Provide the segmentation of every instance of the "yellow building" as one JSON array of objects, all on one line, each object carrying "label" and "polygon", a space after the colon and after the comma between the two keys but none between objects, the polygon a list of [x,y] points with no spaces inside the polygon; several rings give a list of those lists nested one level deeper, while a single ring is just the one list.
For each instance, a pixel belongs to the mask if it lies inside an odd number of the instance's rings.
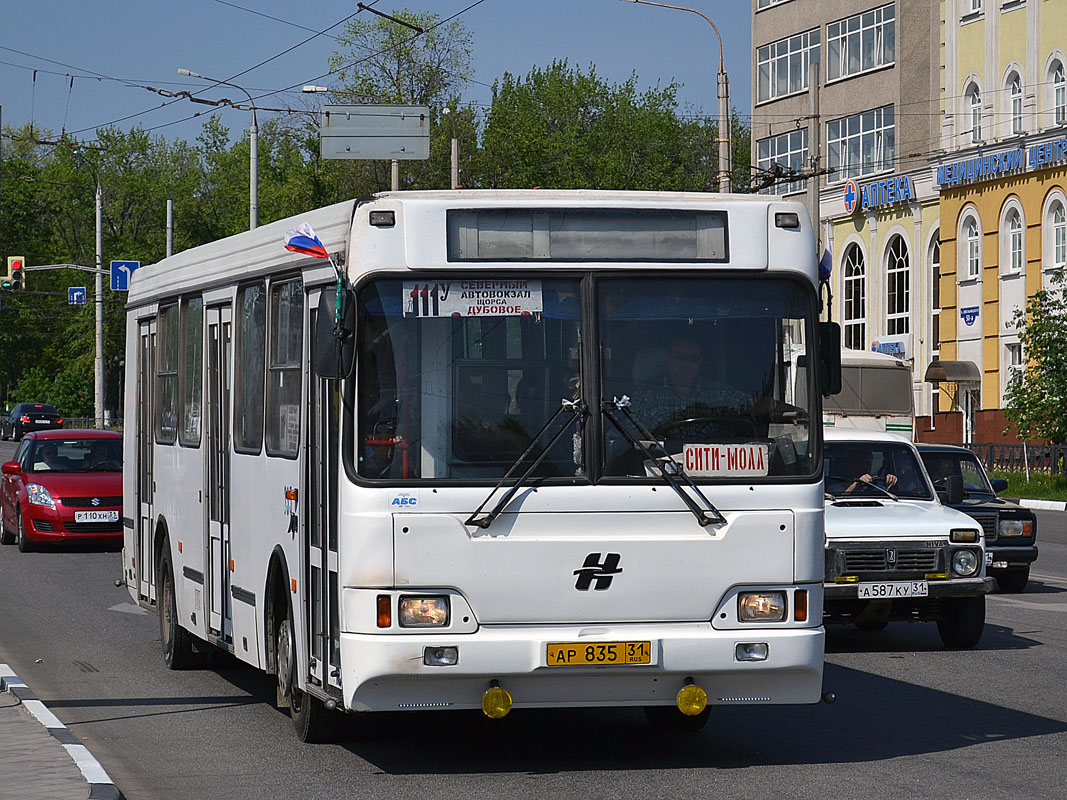
[{"label": "yellow building", "polygon": [[1024,363],[1014,315],[1048,281],[1049,273],[1067,264],[1067,60],[1067,0],[944,0],[942,67],[942,154],[935,162],[934,182],[940,189],[939,329],[940,361],[925,374],[936,390],[935,433],[924,437],[956,441],[1012,441],[1002,409],[1005,388],[1012,371]]}]

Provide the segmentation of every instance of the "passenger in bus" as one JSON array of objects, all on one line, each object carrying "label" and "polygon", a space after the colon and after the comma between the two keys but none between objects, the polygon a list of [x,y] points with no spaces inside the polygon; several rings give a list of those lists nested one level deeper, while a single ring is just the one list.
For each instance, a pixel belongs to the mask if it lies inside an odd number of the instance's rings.
[{"label": "passenger in bus", "polygon": [[703,354],[701,346],[695,338],[682,334],[671,339],[665,352],[662,366],[658,374],[634,386],[631,411],[653,433],[689,419],[741,414],[749,410],[751,398],[731,386],[714,383],[702,374]]}]

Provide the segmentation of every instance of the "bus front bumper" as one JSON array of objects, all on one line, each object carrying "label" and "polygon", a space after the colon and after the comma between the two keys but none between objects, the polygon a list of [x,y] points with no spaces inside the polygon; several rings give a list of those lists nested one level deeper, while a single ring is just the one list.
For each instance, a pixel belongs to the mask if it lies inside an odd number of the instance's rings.
[{"label": "bus front bumper", "polygon": [[[345,707],[353,711],[480,709],[482,696],[494,681],[512,696],[514,708],[673,705],[680,689],[691,681],[706,691],[709,705],[817,703],[821,698],[825,632],[821,627],[715,631],[707,622],[654,625],[598,625],[593,633],[590,626],[483,626],[470,635],[396,635],[340,634]],[[547,666],[548,644],[565,643],[581,648],[607,642],[650,642],[651,664]],[[427,648],[457,647],[457,662],[449,666],[429,666],[424,663]],[[738,645],[766,644],[766,660],[738,661]]]}]

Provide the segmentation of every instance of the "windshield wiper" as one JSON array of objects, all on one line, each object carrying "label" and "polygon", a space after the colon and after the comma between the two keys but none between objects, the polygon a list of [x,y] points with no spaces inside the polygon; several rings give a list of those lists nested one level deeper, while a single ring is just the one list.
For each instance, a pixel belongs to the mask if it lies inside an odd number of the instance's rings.
[{"label": "windshield wiper", "polygon": [[[701,491],[653,434],[646,429],[630,412],[631,401],[627,395],[604,402],[601,410],[630,444],[640,450],[647,460],[660,461],[659,476],[675,491],[695,517],[702,527],[713,523],[726,524],[727,520]],[[636,438],[615,415],[616,410],[635,428],[644,439]],[[683,483],[697,495],[707,508],[701,508],[682,487]],[[654,452],[653,447],[659,450],[659,455]]]},{"label": "windshield wiper", "polygon": [[[580,421],[586,410],[582,400],[570,400],[563,398],[560,407],[533,438],[524,452],[515,460],[479,507],[470,516],[464,523],[487,529],[498,516],[535,470],[547,456],[549,452],[570,428],[573,422]],[[571,421],[561,427],[537,457],[489,512],[482,517],[478,516],[494,495],[533,451],[541,439],[561,415],[569,411],[574,415]]]}]

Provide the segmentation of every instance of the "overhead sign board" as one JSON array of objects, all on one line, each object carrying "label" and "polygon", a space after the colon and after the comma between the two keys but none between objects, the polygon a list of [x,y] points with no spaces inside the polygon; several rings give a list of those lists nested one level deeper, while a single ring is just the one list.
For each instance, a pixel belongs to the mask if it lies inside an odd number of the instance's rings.
[{"label": "overhead sign board", "polygon": [[110,287],[112,291],[128,291],[129,287],[129,281],[132,274],[140,265],[140,261],[132,261],[114,260],[110,262],[110,276],[111,280]]},{"label": "overhead sign board", "polygon": [[327,159],[396,160],[417,160],[429,158],[429,139],[430,119],[428,106],[357,105],[353,106],[326,105],[320,110],[320,156]]}]

